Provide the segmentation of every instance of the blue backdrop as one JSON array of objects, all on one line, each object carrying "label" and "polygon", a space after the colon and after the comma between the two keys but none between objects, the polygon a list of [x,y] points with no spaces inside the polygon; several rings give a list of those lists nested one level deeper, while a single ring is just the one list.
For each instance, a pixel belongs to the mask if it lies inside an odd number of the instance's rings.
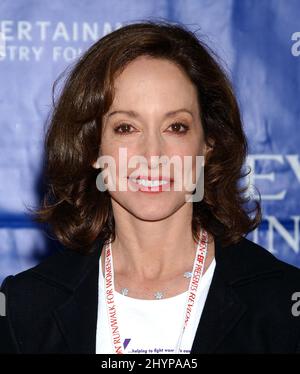
[{"label": "blue backdrop", "polygon": [[[219,55],[232,80],[242,111],[245,128],[250,144],[250,153],[247,163],[253,168],[249,183],[257,186],[262,195],[264,220],[262,225],[248,237],[262,245],[280,259],[300,267],[299,236],[300,206],[299,192],[300,188],[299,134],[300,102],[300,0],[118,0],[53,0],[49,2],[41,0],[0,0],[0,7],[0,238],[0,282],[7,274],[13,274],[32,266],[56,249],[59,245],[48,238],[39,226],[32,223],[26,214],[25,206],[37,205],[42,195],[41,179],[42,151],[46,118],[51,108],[51,91],[53,82],[66,67],[74,62],[77,57],[99,38],[126,23],[159,17],[171,21],[178,21],[185,24],[207,42]],[[255,190],[250,187],[248,193],[255,197]]]}]

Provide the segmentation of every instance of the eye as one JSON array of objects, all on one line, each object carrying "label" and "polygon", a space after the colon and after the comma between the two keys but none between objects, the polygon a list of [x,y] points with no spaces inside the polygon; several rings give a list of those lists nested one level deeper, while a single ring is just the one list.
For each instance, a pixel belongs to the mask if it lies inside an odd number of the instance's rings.
[{"label": "eye", "polygon": [[120,135],[126,135],[126,134],[134,132],[135,131],[130,131],[130,127],[131,129],[132,127],[131,125],[126,123],[123,123],[114,128],[114,132]]},{"label": "eye", "polygon": [[189,126],[186,125],[180,122],[175,122],[169,127],[173,128],[173,130],[175,130],[170,132],[174,132],[181,135],[181,134],[185,134],[189,130]]},{"label": "eye", "polygon": [[[130,131],[133,127],[132,125],[125,123],[121,123],[121,124],[117,126],[114,128],[114,132],[119,135],[126,135],[134,132],[134,130]],[[174,130],[169,132],[174,132],[179,135],[181,135],[185,134],[189,130],[189,126],[186,125],[181,122],[175,122],[168,128],[172,128]]]}]

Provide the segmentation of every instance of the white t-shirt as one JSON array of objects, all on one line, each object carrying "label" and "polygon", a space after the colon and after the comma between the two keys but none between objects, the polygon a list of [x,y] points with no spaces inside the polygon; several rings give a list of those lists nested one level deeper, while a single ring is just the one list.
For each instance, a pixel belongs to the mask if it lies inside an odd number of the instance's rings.
[{"label": "white t-shirt", "polygon": [[[114,290],[115,301],[120,334],[122,338],[123,352],[127,354],[139,353],[143,354],[154,353],[175,353],[175,348],[182,330],[184,316],[188,291],[173,297],[155,300],[141,299],[136,299],[120,294]],[[216,264],[214,258],[200,281],[194,307],[183,337],[179,353],[185,354],[190,353],[196,332],[211,282]],[[105,297],[105,283],[100,260],[99,273],[98,311],[96,344],[96,354],[114,354]]]}]

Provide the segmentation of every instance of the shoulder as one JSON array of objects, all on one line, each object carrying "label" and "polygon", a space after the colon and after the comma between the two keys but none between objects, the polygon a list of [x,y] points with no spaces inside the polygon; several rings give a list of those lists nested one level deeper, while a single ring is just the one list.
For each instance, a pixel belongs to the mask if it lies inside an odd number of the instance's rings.
[{"label": "shoulder", "polygon": [[[40,320],[47,320],[52,312],[59,303],[63,301],[66,296],[66,291],[62,288],[53,287],[52,280],[46,280],[48,271],[43,271],[50,267],[56,272],[57,264],[60,268],[61,261],[65,256],[59,252],[52,255],[36,266],[20,273],[6,277],[2,283],[0,290],[5,298],[5,316],[1,317],[0,326],[0,352],[16,353],[19,352],[19,343],[17,343],[22,335],[21,331],[28,329],[32,329],[35,324],[31,323],[35,320],[38,324]],[[45,277],[37,275],[41,269],[41,274],[45,273]],[[11,348],[4,348],[9,346]]]},{"label": "shoulder", "polygon": [[[55,331],[55,312],[65,305],[76,296],[84,295],[88,298],[90,294],[89,289],[93,289],[93,285],[97,283],[97,267],[100,250],[102,247],[102,240],[98,240],[94,243],[94,247],[90,254],[81,254],[68,249],[63,249],[50,256],[34,267],[15,275],[8,276],[2,283],[0,290],[5,296],[6,302],[6,315],[0,323],[0,352],[3,352],[2,345],[15,347],[13,348],[5,348],[4,352],[19,352],[20,347],[30,347],[40,341],[43,342],[43,336],[50,334],[49,330]],[[37,346],[33,350],[38,350]],[[87,300],[83,297],[84,302]]]},{"label": "shoulder", "polygon": [[78,254],[72,253],[68,250],[59,251],[51,255],[35,266],[19,273],[15,275],[11,275],[5,278],[1,286],[1,291],[5,294],[10,293],[10,295],[18,293],[28,296],[28,292],[32,292],[40,287],[46,287],[50,288],[59,284],[62,289],[68,290],[68,286],[66,272],[68,273],[72,272],[72,266],[78,257]]},{"label": "shoulder", "polygon": [[28,318],[32,318],[33,309],[37,313],[47,313],[59,306],[65,299],[77,289],[97,263],[103,242],[100,239],[95,241],[90,254],[83,254],[67,249],[60,250],[50,256],[37,265],[15,275],[11,275],[5,278],[1,286],[0,291],[6,295],[8,312],[12,318],[26,320],[26,314],[28,314]]},{"label": "shoulder", "polygon": [[289,284],[295,288],[300,288],[300,269],[293,265],[287,263],[281,260],[262,246],[246,238],[242,238],[239,242],[229,246],[223,247],[218,243],[219,248],[218,252],[219,258],[227,272],[231,274],[232,282],[234,279],[253,278],[263,278],[273,274],[281,275],[285,282],[285,284]]},{"label": "shoulder", "polygon": [[300,285],[300,268],[281,260],[275,255],[271,253],[263,247],[249,240],[244,239],[244,247],[246,252],[251,256],[255,256],[257,260],[263,261],[271,267],[280,269],[285,275],[287,279],[294,280],[298,280],[298,288]]},{"label": "shoulder", "polygon": [[97,264],[103,243],[102,239],[97,239],[91,247],[91,251],[87,254],[80,253],[66,248],[62,249],[51,255],[35,266],[17,274],[8,276],[3,282],[0,290],[5,293],[6,289],[16,290],[20,289],[20,291],[25,292],[29,289],[31,291],[40,286],[53,288],[57,287],[67,292],[73,291],[80,283],[91,267]]},{"label": "shoulder", "polygon": [[59,305],[63,302],[70,291],[67,283],[59,281],[63,274],[68,272],[67,262],[67,258],[73,259],[74,256],[59,251],[45,259],[39,264],[15,275],[11,275],[3,280],[0,291],[5,295],[6,301],[6,319],[12,326],[19,325],[20,320],[25,327],[26,323],[30,325],[34,315],[37,322],[41,318],[45,318]]}]

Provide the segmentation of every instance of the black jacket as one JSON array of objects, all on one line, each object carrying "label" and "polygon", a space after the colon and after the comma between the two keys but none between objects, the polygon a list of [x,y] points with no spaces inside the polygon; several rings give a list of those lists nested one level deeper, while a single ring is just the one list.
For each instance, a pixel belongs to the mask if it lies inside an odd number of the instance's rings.
[{"label": "black jacket", "polygon": [[[277,259],[265,249],[246,239],[242,239],[238,244],[224,247],[216,240],[215,250],[216,268],[193,344],[191,353],[300,353],[300,317],[292,313],[292,306],[295,302],[292,298],[292,294],[300,291],[300,270]],[[100,239],[94,243],[94,252],[90,255],[82,255],[66,249],[51,256],[35,267],[4,280],[1,291],[5,293],[7,300],[7,317],[0,317],[0,350],[8,352],[31,353],[95,353],[96,335],[99,257],[104,242]]]}]

